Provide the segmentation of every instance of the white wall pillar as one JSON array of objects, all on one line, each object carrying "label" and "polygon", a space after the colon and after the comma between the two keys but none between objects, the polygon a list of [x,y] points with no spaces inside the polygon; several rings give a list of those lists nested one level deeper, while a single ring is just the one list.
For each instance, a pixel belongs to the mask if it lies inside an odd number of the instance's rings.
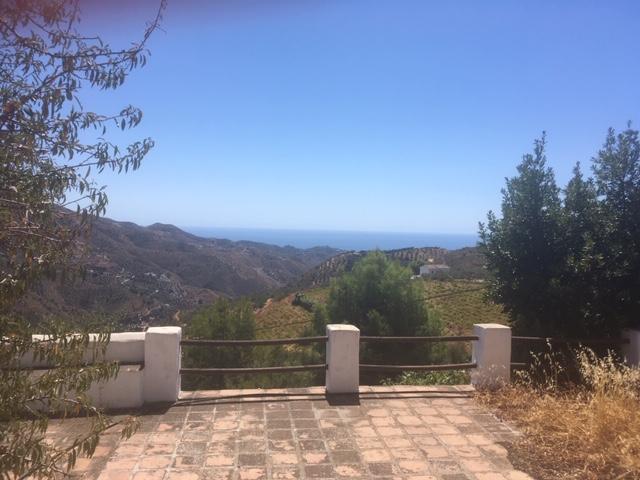
[{"label": "white wall pillar", "polygon": [[180,391],[180,344],[182,329],[178,327],[151,327],[146,331],[145,344],[144,389],[144,402],[175,402],[178,398]]},{"label": "white wall pillar", "polygon": [[630,340],[628,344],[623,345],[623,353],[625,358],[628,365],[636,367],[640,367],[640,330],[632,329],[625,329],[622,334],[623,338]]},{"label": "white wall pillar", "polygon": [[477,364],[477,368],[471,370],[471,382],[475,387],[486,388],[496,388],[510,382],[511,344],[511,328],[498,324],[474,324],[474,335],[480,339],[472,342],[472,362]]},{"label": "white wall pillar", "polygon": [[358,328],[352,325],[336,324],[329,324],[326,328],[328,340],[326,348],[327,367],[326,378],[326,392],[329,394],[353,394],[359,392],[359,370],[360,366],[359,357],[359,348],[360,332]]}]

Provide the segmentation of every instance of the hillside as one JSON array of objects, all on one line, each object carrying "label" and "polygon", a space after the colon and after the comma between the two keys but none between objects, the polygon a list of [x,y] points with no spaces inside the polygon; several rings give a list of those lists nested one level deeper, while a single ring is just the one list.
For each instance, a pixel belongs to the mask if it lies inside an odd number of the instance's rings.
[{"label": "hillside", "polygon": [[[438,247],[423,247],[421,248],[408,248],[383,251],[388,257],[406,266],[415,267],[428,263],[444,263],[451,267],[448,277],[458,279],[486,279],[486,271],[484,267],[484,258],[476,247],[471,247],[454,250],[449,250]],[[329,284],[330,279],[352,269],[354,264],[368,253],[364,251],[351,251],[338,254],[326,260],[304,274],[302,278],[296,285],[300,290]]]},{"label": "hillside", "polygon": [[[269,298],[262,307],[256,310],[256,333],[258,338],[279,338],[294,337],[302,335],[303,331],[311,324],[313,317],[313,313],[298,305],[294,305],[293,301],[295,294],[290,294],[282,298]],[[327,301],[328,288],[322,287],[309,290],[304,292],[305,297],[314,303],[323,304]]]},{"label": "hillside", "polygon": [[281,288],[299,278],[302,274],[340,251],[327,247],[318,247],[304,250],[291,247],[282,247],[252,242],[236,242],[220,239],[206,239],[187,233],[172,225],[156,224],[146,227],[127,222],[119,222],[108,219],[98,219],[94,225],[90,239],[85,278],[64,286],[52,281],[46,281],[23,301],[18,310],[33,321],[49,315],[62,315],[69,317],[102,315],[129,326],[170,321],[181,310],[209,302],[221,295],[232,297],[255,294]]},{"label": "hillside", "polygon": [[[486,285],[482,280],[428,280],[416,279],[424,284],[426,303],[430,312],[436,315],[443,323],[444,333],[450,335],[460,335],[471,334],[473,323],[508,323],[508,319],[499,306],[485,299]],[[300,335],[311,323],[313,314],[300,306],[293,305],[294,294],[279,299],[273,298],[268,300],[263,307],[256,311],[257,334],[259,338],[270,338],[293,337]],[[314,303],[325,304],[329,290],[328,287],[316,287],[301,292]]]},{"label": "hillside", "polygon": [[491,323],[508,324],[508,318],[497,304],[485,299],[486,285],[483,281],[473,280],[425,280],[424,284],[426,301],[430,312],[435,312],[443,323],[446,334],[453,335],[466,335],[472,333],[473,323]]}]

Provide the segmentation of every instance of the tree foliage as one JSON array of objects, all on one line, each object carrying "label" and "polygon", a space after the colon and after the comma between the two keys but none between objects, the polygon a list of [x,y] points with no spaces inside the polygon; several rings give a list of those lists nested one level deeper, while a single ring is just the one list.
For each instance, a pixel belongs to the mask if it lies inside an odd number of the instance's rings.
[{"label": "tree foliage", "polygon": [[640,144],[637,131],[629,127],[618,135],[610,128],[603,147],[592,160],[593,178],[585,178],[578,163],[567,186],[561,191],[556,185],[553,171],[546,165],[545,137],[535,142],[534,153],[525,155],[514,178],[508,179],[503,194],[501,218],[489,211],[487,224],[480,224],[481,247],[491,274],[490,295],[510,316],[516,331],[531,334],[576,336],[615,335],[623,328],[637,323],[640,317]]},{"label": "tree foliage", "polygon": [[[112,421],[93,405],[88,391],[92,384],[108,381],[118,374],[118,364],[105,361],[105,353],[109,338],[108,334],[91,335],[85,330],[70,336],[67,325],[60,323],[50,325],[46,334],[32,337],[30,329],[19,323],[14,323],[11,337],[4,336],[0,350],[0,438],[0,478],[51,478],[67,474],[80,455],[91,456],[98,444],[101,434],[115,427],[120,428],[123,436],[130,436],[138,425],[134,417],[127,417],[124,421],[116,422]],[[84,415],[87,423],[85,431],[66,444],[57,438],[45,438],[51,413],[62,417]],[[38,364],[43,370],[33,374],[24,370],[24,360]]]},{"label": "tree foliage", "polygon": [[[348,323],[358,327],[362,335],[375,336],[398,336],[439,335],[441,331],[440,323],[434,315],[430,316],[425,303],[422,281],[411,281],[412,271],[389,259],[381,251],[375,251],[368,254],[356,263],[351,271],[334,280],[331,285],[327,304],[326,315],[319,311],[314,318],[314,324],[319,328],[323,318],[329,323]],[[443,358],[446,353],[442,348],[426,345],[406,344],[402,345],[384,344],[366,344],[362,346],[361,358],[365,362],[373,362],[387,364],[427,364]],[[372,377],[364,380],[375,383],[381,379]]]},{"label": "tree foliage", "polygon": [[352,324],[358,327],[363,335],[382,335],[395,336],[428,335],[438,332],[439,326],[430,321],[424,299],[424,291],[419,284],[411,280],[412,271],[390,260],[380,250],[368,254],[361,260],[357,262],[351,272],[346,273],[331,283],[327,307],[327,313],[331,322]]},{"label": "tree foliage", "polygon": [[[121,86],[131,71],[145,64],[148,54],[145,43],[158,26],[164,6],[164,0],[160,0],[158,12],[138,42],[124,49],[113,48],[99,37],[80,32],[80,4],[78,0],[7,0],[0,3],[0,227],[0,476],[4,478],[50,478],[71,468],[80,454],[92,455],[102,432],[117,425],[92,405],[88,393],[91,383],[108,380],[117,374],[117,365],[105,362],[103,354],[109,339],[108,332],[92,339],[86,331],[71,335],[66,324],[39,325],[43,337],[33,336],[31,327],[15,318],[11,310],[16,301],[44,275],[76,271],[82,266],[78,252],[91,219],[104,213],[107,202],[106,191],[92,178],[92,173],[108,170],[119,172],[136,169],[154,144],[149,138],[122,147],[106,138],[111,129],[125,130],[139,125],[143,113],[132,105],[104,114],[85,110],[82,97],[83,89],[110,90]],[[88,430],[65,445],[44,439],[51,409],[62,416],[81,414],[88,416]],[[22,359],[32,357],[49,368],[39,375],[23,369]],[[127,422],[122,433],[131,434],[133,423]]]},{"label": "tree foliage", "polygon": [[[116,89],[122,85],[132,70],[145,64],[148,56],[146,42],[159,23],[163,5],[139,42],[125,49],[115,49],[98,37],[80,33],[77,28],[80,17],[80,1],[58,0],[7,0],[0,3],[0,96],[2,103],[0,120],[0,307],[6,307],[44,272],[51,272],[66,265],[74,250],[72,243],[84,231],[89,219],[105,212],[107,197],[103,187],[97,184],[90,173],[107,169],[119,172],[137,169],[153,145],[152,139],[145,139],[123,147],[106,139],[109,129],[129,129],[141,123],[142,111],[130,105],[112,113],[103,114],[85,110],[80,93],[86,87],[101,90]],[[73,213],[64,207],[76,207]]]}]

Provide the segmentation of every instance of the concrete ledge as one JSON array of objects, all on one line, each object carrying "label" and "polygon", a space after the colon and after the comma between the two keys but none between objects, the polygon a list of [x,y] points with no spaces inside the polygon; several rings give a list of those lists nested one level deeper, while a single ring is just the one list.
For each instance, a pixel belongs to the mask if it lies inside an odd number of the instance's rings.
[{"label": "concrete ledge", "polygon": [[[100,360],[107,361],[117,361],[121,363],[144,363],[144,356],[146,332],[124,332],[111,334],[109,342],[106,349],[105,356]],[[32,353],[28,353],[19,360],[22,367],[51,367],[52,365],[42,360],[35,361]],[[83,357],[86,362],[90,362],[93,358],[93,354],[92,349],[95,349],[95,343],[98,337],[98,334],[90,334],[90,344],[88,350]],[[33,340],[47,340],[47,335],[32,335]]]},{"label": "concrete ledge", "polygon": [[[174,402],[178,400],[180,389],[180,349],[181,327],[153,327],[144,332],[128,332],[111,334],[104,356],[100,356],[97,361],[117,361],[120,365],[118,375],[109,381],[93,384],[87,392],[96,406],[109,409],[118,409],[137,408],[146,403],[159,402]],[[34,361],[33,354],[29,353],[20,359],[20,367],[34,369],[32,375],[37,376],[42,375],[48,367],[56,367],[40,360]],[[91,343],[83,359],[89,364],[94,360]],[[34,340],[47,340],[47,335],[34,335]],[[94,333],[91,337],[95,345],[98,335]]]}]

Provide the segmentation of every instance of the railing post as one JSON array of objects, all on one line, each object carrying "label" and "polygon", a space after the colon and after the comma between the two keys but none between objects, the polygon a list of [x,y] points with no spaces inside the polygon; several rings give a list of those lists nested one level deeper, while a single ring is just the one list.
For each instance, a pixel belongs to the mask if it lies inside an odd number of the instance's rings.
[{"label": "railing post", "polygon": [[359,346],[360,332],[358,328],[352,325],[338,324],[331,324],[326,326],[327,338],[326,355],[327,361],[326,384],[326,392],[329,394],[354,394],[359,392]]},{"label": "railing post", "polygon": [[474,333],[479,339],[472,342],[472,362],[477,363],[477,368],[471,371],[471,382],[475,387],[486,388],[496,388],[509,383],[511,367],[511,328],[498,324],[474,324]]},{"label": "railing post", "polygon": [[630,343],[623,345],[623,350],[624,356],[628,365],[636,367],[640,367],[640,330],[634,329],[625,329],[622,334],[623,338],[628,339]]},{"label": "railing post", "polygon": [[144,392],[144,399],[145,403],[156,402],[174,402],[178,400],[180,389],[180,344],[182,328],[178,327],[151,327],[146,331],[145,340]]}]

